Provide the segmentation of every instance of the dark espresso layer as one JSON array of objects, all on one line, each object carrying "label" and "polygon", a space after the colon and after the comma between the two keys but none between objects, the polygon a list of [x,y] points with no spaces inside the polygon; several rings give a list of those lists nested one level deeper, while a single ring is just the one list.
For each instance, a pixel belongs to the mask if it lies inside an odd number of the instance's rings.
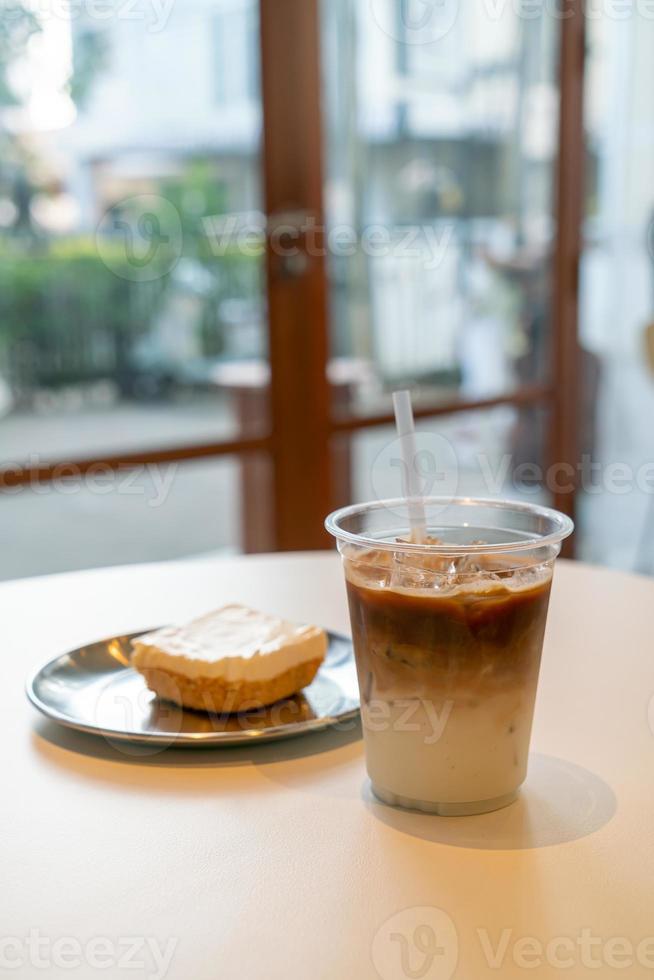
[{"label": "dark espresso layer", "polygon": [[533,587],[516,591],[494,583],[485,591],[462,589],[451,595],[405,593],[388,588],[370,588],[347,579],[347,591],[362,694],[366,698],[372,691],[417,694],[419,690],[487,689],[527,684],[537,679],[551,584],[549,579]]}]

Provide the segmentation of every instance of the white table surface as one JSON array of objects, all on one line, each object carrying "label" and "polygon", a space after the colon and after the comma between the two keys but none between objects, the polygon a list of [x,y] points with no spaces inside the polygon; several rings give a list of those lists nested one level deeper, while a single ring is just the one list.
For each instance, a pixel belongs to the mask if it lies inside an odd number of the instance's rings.
[{"label": "white table surface", "polygon": [[[233,599],[346,632],[349,625],[337,556],[321,554],[195,561],[82,572],[0,585],[0,621],[3,635],[0,703],[2,767],[0,929],[0,975],[27,977],[162,977],[152,950],[174,952],[165,975],[171,980],[357,980],[420,977],[430,980],[532,977],[652,976],[654,968],[654,884],[654,581],[561,561],[557,567],[536,714],[530,775],[520,800],[508,809],[482,817],[448,819],[393,810],[371,800],[358,735],[331,732],[257,747],[189,752],[169,750],[144,760],[121,753],[100,739],[69,732],[41,718],[24,698],[24,677],[41,662],[92,639],[189,616]],[[440,952],[430,954],[432,927]]]}]

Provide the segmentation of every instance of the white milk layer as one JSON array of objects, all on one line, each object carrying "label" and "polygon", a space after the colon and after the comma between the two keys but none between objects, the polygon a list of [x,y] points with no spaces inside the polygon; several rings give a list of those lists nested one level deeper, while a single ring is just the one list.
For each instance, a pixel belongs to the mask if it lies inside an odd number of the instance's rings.
[{"label": "white milk layer", "polygon": [[531,682],[527,690],[513,687],[503,692],[483,696],[436,701],[401,699],[391,702],[373,701],[362,709],[368,773],[375,787],[389,794],[419,803],[463,803],[493,800],[515,792],[526,777],[535,688]]}]

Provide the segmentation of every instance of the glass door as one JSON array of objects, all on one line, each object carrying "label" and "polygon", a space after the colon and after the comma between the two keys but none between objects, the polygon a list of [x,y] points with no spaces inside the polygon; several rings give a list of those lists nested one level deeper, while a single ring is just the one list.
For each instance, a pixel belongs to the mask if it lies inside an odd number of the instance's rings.
[{"label": "glass door", "polygon": [[[0,52],[0,531],[6,546],[0,576],[183,555],[219,549],[280,550],[327,547],[323,516],[340,501],[398,491],[388,449],[393,440],[390,394],[394,387],[411,386],[418,418],[440,447],[424,473],[426,489],[537,496],[571,511],[575,489],[549,480],[549,466],[573,455],[564,424],[574,400],[576,310],[574,193],[580,171],[575,131],[583,31],[579,0],[572,20],[513,5],[430,3],[414,0],[191,0],[183,4],[73,8],[46,15],[24,2],[2,26]],[[436,479],[448,458],[456,459],[456,484],[443,487]]]},{"label": "glass door", "polygon": [[[261,146],[262,122],[258,5],[255,0],[198,2],[169,4],[4,4],[0,16],[0,445],[4,492],[0,504],[3,543],[0,576],[175,555],[246,544],[241,528],[243,485],[261,477],[261,457],[227,455],[263,445],[271,430],[267,396],[269,380]],[[251,523],[257,546],[270,541]]]},{"label": "glass door", "polygon": [[[326,208],[330,313],[330,365],[334,466],[341,471],[340,496],[396,495],[400,486],[392,461],[391,392],[395,387],[410,386],[417,414],[424,418],[425,489],[492,495],[500,492],[552,501],[556,491],[547,478],[550,456],[555,323],[552,296],[559,124],[559,50],[561,21],[542,7],[526,16],[520,4],[494,8],[480,1],[462,5],[455,2],[323,0],[322,43],[326,140]],[[435,481],[435,471],[445,468],[449,473]]]}]

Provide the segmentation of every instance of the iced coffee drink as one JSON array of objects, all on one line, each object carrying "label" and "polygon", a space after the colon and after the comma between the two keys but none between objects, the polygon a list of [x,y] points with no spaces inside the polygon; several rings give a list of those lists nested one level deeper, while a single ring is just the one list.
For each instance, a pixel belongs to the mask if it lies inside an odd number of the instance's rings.
[{"label": "iced coffee drink", "polygon": [[412,543],[397,518],[398,501],[364,508],[349,508],[329,519],[343,558],[359,683],[368,773],[376,796],[389,803],[445,814],[479,813],[510,804],[526,776],[531,728],[554,561],[562,537],[572,528],[567,518],[552,511],[511,503],[466,502],[448,504],[448,514],[436,514],[428,538],[419,545]]}]

